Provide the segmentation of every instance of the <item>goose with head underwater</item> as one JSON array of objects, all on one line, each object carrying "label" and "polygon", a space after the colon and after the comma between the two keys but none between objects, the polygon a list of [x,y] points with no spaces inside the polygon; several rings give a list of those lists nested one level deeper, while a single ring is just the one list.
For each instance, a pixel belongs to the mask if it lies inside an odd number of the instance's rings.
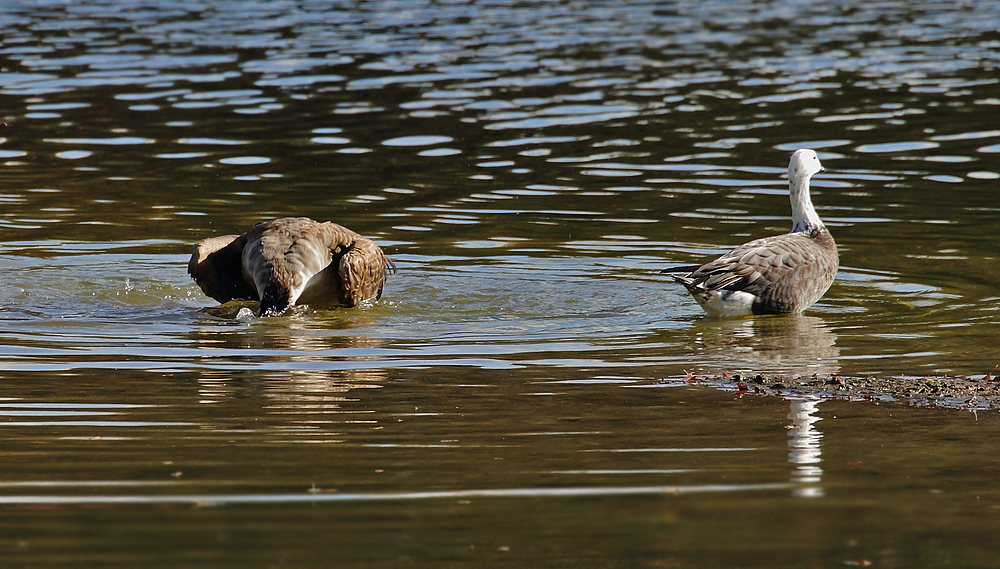
[{"label": "goose with head underwater", "polygon": [[792,154],[788,168],[788,175],[792,216],[792,230],[788,233],[750,241],[703,265],[673,267],[662,270],[684,286],[708,314],[715,316],[735,316],[769,314],[788,314],[802,312],[819,300],[832,284],[839,266],[839,258],[835,241],[817,214],[810,197],[810,180],[814,174],[824,171],[816,152],[809,149],[799,149]]},{"label": "goose with head underwater", "polygon": [[386,277],[395,273],[395,265],[374,242],[347,228],[330,222],[320,223],[307,217],[280,219],[259,223],[242,235],[229,235],[207,238],[195,244],[187,271],[208,296],[222,303],[238,299],[260,301],[261,316],[282,314],[289,306],[300,304],[351,307],[380,299]]}]

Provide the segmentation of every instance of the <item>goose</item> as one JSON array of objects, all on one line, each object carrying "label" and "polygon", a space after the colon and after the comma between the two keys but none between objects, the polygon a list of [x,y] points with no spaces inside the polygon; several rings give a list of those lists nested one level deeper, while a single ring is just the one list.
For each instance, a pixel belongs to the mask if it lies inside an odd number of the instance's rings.
[{"label": "goose", "polygon": [[817,214],[810,197],[810,180],[814,174],[825,171],[815,151],[810,149],[798,149],[791,156],[788,168],[789,189],[792,213],[792,230],[788,233],[750,241],[706,264],[666,268],[662,271],[683,285],[709,315],[723,317],[768,314],[792,314],[802,312],[819,300],[832,284],[839,266],[839,259],[835,241]]},{"label": "goose", "polygon": [[303,217],[277,219],[259,223],[242,235],[229,235],[207,238],[195,243],[187,271],[207,296],[223,303],[238,299],[260,301],[261,316],[282,314],[289,306],[300,304],[335,305],[350,307],[380,299],[386,277],[396,272],[395,265],[374,242],[343,226],[329,222],[322,223]]}]

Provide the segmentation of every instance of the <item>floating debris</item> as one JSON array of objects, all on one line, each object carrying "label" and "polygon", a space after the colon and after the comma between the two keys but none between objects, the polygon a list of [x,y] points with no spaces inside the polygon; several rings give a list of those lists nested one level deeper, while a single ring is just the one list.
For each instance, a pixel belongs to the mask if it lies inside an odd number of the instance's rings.
[{"label": "floating debris", "polygon": [[995,369],[981,378],[972,377],[926,376],[852,377],[837,375],[773,375],[738,373],[723,373],[715,375],[697,375],[687,371],[684,375],[660,379],[659,383],[682,382],[690,384],[704,384],[744,394],[791,396],[810,396],[857,401],[902,403],[915,406],[975,410],[1000,409],[1000,381],[994,378]]}]

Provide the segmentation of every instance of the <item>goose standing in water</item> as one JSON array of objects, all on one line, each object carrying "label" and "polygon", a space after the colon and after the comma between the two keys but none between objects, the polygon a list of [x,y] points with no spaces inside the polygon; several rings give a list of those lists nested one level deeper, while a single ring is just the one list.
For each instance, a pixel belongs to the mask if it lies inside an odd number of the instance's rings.
[{"label": "goose standing in water", "polygon": [[788,168],[788,174],[793,225],[791,232],[748,242],[714,260],[702,265],[674,267],[663,270],[683,285],[710,315],[727,316],[800,313],[819,300],[832,284],[839,265],[839,259],[836,244],[815,210],[810,198],[810,180],[813,175],[824,170],[815,151],[801,148],[792,154]]},{"label": "goose standing in water", "polygon": [[285,218],[259,223],[242,235],[229,235],[204,239],[195,244],[187,271],[208,296],[223,303],[236,299],[260,300],[260,315],[275,315],[296,304],[337,305],[351,307],[380,298],[385,280],[390,275],[395,273],[395,265],[374,242],[347,228],[330,222],[320,223],[310,218]]}]

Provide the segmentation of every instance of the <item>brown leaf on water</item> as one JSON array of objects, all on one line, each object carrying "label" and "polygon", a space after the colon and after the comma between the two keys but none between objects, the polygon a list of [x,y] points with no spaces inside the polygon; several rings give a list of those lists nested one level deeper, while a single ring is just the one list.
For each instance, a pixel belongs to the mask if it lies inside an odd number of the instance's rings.
[{"label": "brown leaf on water", "polygon": [[990,373],[989,371],[984,378],[985,381],[993,381],[993,375],[997,370],[999,366],[1000,368],[1000,364],[997,364]]}]

